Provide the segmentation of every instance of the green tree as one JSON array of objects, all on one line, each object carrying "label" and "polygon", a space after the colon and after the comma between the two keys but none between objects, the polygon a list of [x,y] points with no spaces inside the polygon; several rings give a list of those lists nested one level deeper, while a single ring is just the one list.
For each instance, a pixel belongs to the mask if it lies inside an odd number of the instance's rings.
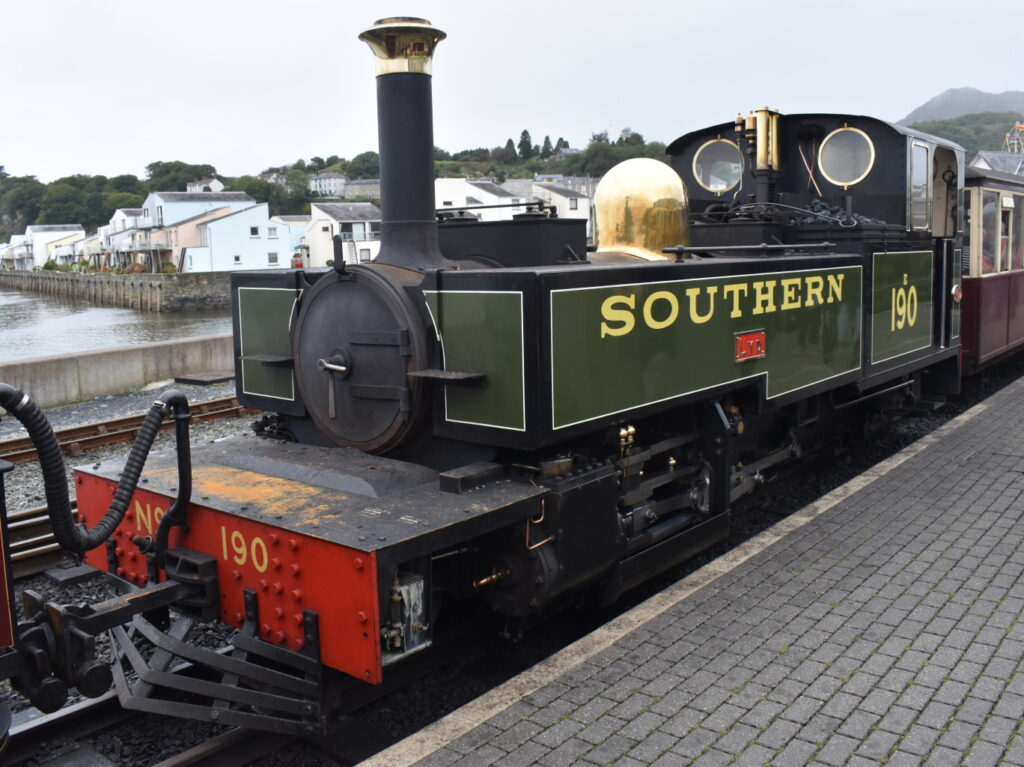
[{"label": "green tree", "polygon": [[367,151],[355,156],[348,164],[348,177],[354,179],[366,179],[379,178],[380,174],[379,156],[377,152]]},{"label": "green tree", "polygon": [[491,151],[481,147],[481,148],[462,150],[451,155],[451,160],[461,162],[488,162],[491,158]]},{"label": "green tree", "polygon": [[533,151],[533,146],[531,137],[528,131],[524,129],[522,132],[518,145],[518,156],[520,160],[525,161],[530,159],[534,156]]},{"label": "green tree", "polygon": [[199,178],[217,176],[214,166],[206,164],[195,165],[177,161],[162,162],[158,161],[146,166],[148,191],[185,191],[188,182]]},{"label": "green tree", "polygon": [[110,211],[106,218],[107,222],[117,209],[128,208],[140,208],[144,200],[144,196],[140,194],[113,191],[115,192],[108,192],[103,195],[103,201],[104,209]]},{"label": "green tree", "polygon": [[232,191],[244,192],[258,202],[268,202],[270,216],[286,214],[288,207],[288,191],[284,186],[256,178],[252,176],[242,176],[232,182],[230,187]]},{"label": "green tree", "polygon": [[645,143],[644,139],[642,135],[633,131],[630,128],[626,127],[622,129],[619,137],[615,143],[618,146],[643,146]]},{"label": "green tree", "polygon": [[318,156],[310,157],[309,165],[307,166],[315,172],[319,172],[325,168],[327,164],[323,158]]},{"label": "green tree", "polygon": [[89,216],[87,193],[80,188],[67,183],[54,182],[48,185],[40,201],[39,212],[35,223],[48,225],[83,223]]},{"label": "green tree", "polygon": [[46,186],[30,175],[22,177],[8,177],[0,180],[0,241],[8,241],[13,234],[23,233],[26,226],[35,222],[39,213],[41,199],[46,191]]},{"label": "green tree", "polygon": [[108,192],[119,193],[125,193],[145,196],[144,184],[135,176],[130,174],[125,174],[109,178],[106,185]]},{"label": "green tree", "polygon": [[496,147],[491,152],[491,159],[498,164],[513,164],[517,162],[519,158],[516,152],[515,145],[510,137],[504,147]]},{"label": "green tree", "polygon": [[326,163],[327,167],[329,167],[340,164],[344,160],[336,155],[331,155],[326,158]]},{"label": "green tree", "polygon": [[548,159],[555,151],[553,147],[549,136],[545,135],[543,143],[540,152],[540,159]]},{"label": "green tree", "polygon": [[287,180],[287,186],[290,196],[298,193],[309,192],[309,177],[306,172],[296,169],[286,171],[285,176]]}]

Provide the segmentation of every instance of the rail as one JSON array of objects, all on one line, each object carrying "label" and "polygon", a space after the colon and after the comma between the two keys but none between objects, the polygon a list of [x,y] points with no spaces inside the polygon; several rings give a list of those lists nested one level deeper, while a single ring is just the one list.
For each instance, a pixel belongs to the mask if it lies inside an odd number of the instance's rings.
[{"label": "rail", "polygon": [[[140,414],[111,420],[62,429],[55,432],[62,454],[73,455],[85,450],[133,440],[146,415]],[[201,422],[226,417],[246,415],[256,411],[239,405],[234,396],[190,404],[193,422]],[[16,464],[34,460],[37,456],[34,446],[28,436],[0,441],[0,458]],[[166,421],[160,427],[161,432],[174,429],[173,421]]]}]

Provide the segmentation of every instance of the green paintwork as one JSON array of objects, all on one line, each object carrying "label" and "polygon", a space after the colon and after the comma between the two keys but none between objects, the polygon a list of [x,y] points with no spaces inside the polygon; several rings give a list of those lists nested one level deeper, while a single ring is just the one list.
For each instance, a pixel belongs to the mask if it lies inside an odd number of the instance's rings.
[{"label": "green paintwork", "polygon": [[[871,363],[876,364],[917,350],[930,348],[932,341],[933,315],[933,255],[931,251],[912,251],[908,252],[877,252],[873,254],[873,283]],[[905,297],[902,304],[899,296]]]},{"label": "green paintwork", "polygon": [[[238,288],[238,305],[241,353],[243,357],[254,355],[271,355],[288,357],[292,354],[289,329],[294,306],[300,292],[292,289],[260,288]],[[244,393],[295,401],[295,390],[293,371],[291,367],[272,367],[257,361],[243,359],[241,388]]]},{"label": "green paintwork", "polygon": [[[862,269],[858,265],[832,268],[551,291],[551,389],[554,430],[746,378],[765,376],[766,394],[770,399],[861,368]],[[601,310],[606,301],[615,296],[632,298],[634,323],[629,333],[602,336],[602,325],[621,332],[628,322],[621,319],[608,322]],[[736,334],[764,330],[766,357],[736,362]],[[643,307],[654,293],[649,313],[654,325],[665,323],[659,330],[645,322]],[[756,292],[768,297],[757,312]],[[676,319],[669,324],[673,301],[679,307]],[[809,287],[821,285],[820,301]],[[841,290],[829,290],[830,280]]]},{"label": "green paintwork", "polygon": [[483,425],[520,431],[525,429],[523,318],[522,294],[518,292],[424,291],[436,331],[441,341],[444,355],[444,368],[449,371],[483,373],[487,378],[484,386],[452,384],[445,386],[445,418],[451,422]]}]

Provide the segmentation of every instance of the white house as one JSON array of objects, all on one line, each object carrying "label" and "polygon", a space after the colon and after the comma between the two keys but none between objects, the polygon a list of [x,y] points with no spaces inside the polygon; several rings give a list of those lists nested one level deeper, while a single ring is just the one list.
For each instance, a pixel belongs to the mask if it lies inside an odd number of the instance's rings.
[{"label": "white house", "polygon": [[269,218],[269,203],[260,203],[198,224],[201,245],[184,247],[181,256],[181,272],[197,272],[289,268],[293,254],[298,250],[303,234],[303,227]]},{"label": "white house", "polygon": [[143,204],[143,214],[138,224],[138,228],[149,228],[169,225],[217,208],[228,207],[234,212],[256,204],[255,200],[244,192],[153,192],[148,195]]},{"label": "white house", "polygon": [[528,200],[501,187],[490,180],[457,178],[437,178],[435,182],[435,204],[438,209],[480,206],[505,206],[494,208],[478,208],[470,211],[483,221],[511,220],[514,215],[526,211],[522,204]]},{"label": "white house", "polygon": [[217,178],[203,177],[203,178],[194,180],[187,183],[186,188],[186,192],[202,192],[206,191],[213,192],[222,192],[226,186]]},{"label": "white house", "polygon": [[77,261],[76,252],[76,244],[85,238],[85,232],[80,230],[69,233],[67,236],[48,242],[46,246],[46,261],[52,260],[57,264],[73,264]]},{"label": "white house", "polygon": [[322,267],[335,260],[333,235],[340,235],[343,243],[343,253],[346,263],[357,263],[372,260],[378,253],[380,246],[380,211],[373,203],[358,202],[354,203],[312,203],[310,220],[305,225],[303,249],[304,265],[308,267]]},{"label": "white house", "polygon": [[27,252],[23,249],[21,256],[21,264],[15,267],[21,269],[28,269],[34,266],[43,266],[48,256],[47,251],[47,245],[57,240],[63,239],[74,233],[80,233],[84,238],[84,228],[79,224],[68,224],[66,225],[31,225],[26,228],[25,233]]},{"label": "white house", "polygon": [[587,221],[587,234],[589,238],[592,234],[591,225],[591,200],[586,194],[564,187],[553,184],[543,183],[534,183],[534,193],[536,197],[555,207],[558,218],[583,219]]},{"label": "white house", "polygon": [[336,171],[324,171],[309,175],[309,186],[310,190],[323,197],[335,197],[339,198],[344,197],[345,185],[348,180],[346,176]]},{"label": "white house", "polygon": [[5,245],[0,247],[0,267],[7,270],[22,269],[30,269],[32,265],[30,245],[26,236],[22,235],[12,235],[9,242]]}]

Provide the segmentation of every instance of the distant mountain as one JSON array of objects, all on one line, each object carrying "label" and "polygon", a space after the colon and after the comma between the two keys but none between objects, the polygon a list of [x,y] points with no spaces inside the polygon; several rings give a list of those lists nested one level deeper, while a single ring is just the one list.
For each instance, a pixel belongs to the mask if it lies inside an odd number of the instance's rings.
[{"label": "distant mountain", "polygon": [[1024,113],[1024,91],[1008,91],[998,94],[989,93],[973,88],[951,88],[910,112],[906,117],[899,121],[902,126],[925,121],[947,120],[965,115],[986,112],[1011,112]]}]

